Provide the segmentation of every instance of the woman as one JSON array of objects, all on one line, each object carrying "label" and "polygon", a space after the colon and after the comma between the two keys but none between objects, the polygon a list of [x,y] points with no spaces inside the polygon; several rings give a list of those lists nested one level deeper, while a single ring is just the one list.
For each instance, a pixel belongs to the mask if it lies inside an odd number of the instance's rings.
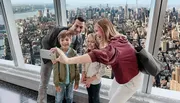
[{"label": "woman", "polygon": [[133,47],[128,41],[126,37],[116,31],[112,23],[107,19],[103,18],[98,21],[95,25],[94,29],[100,40],[100,50],[93,50],[90,52],[81,56],[69,58],[65,56],[63,52],[60,49],[56,48],[51,48],[52,52],[57,52],[61,55],[56,59],[60,62],[69,64],[84,63],[99,62],[107,65],[111,65],[115,78],[114,78],[110,91],[110,99],[109,103],[125,103],[136,91],[136,90],[140,88],[142,80],[141,75],[141,74],[138,69],[138,66],[135,53],[135,49]]}]

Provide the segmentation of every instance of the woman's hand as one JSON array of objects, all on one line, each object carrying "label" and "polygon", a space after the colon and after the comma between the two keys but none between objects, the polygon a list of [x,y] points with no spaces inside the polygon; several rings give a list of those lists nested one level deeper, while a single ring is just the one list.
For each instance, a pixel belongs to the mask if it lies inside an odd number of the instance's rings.
[{"label": "woman's hand", "polygon": [[62,63],[67,64],[68,63],[67,60],[68,62],[68,57],[66,56],[62,50],[56,47],[54,48],[52,48],[50,49],[52,53],[58,53],[59,55],[59,57],[54,60],[57,62],[58,62],[58,61]]},{"label": "woman's hand", "polygon": [[[58,61],[57,62],[56,58],[57,60],[56,55],[54,55],[53,59],[51,59],[52,63],[52,64],[56,64]],[[56,46],[55,48],[51,48],[50,50],[52,53],[52,54],[56,54],[57,50]]]},{"label": "woman's hand", "polygon": [[59,54],[61,55],[55,60],[58,61],[61,63],[68,64],[68,63],[67,60],[68,62],[68,57],[65,56],[67,55],[63,55]]},{"label": "woman's hand", "polygon": [[56,47],[52,48],[49,50],[53,53],[56,53],[58,48]]},{"label": "woman's hand", "polygon": [[56,47],[54,48],[49,49],[53,52],[51,53],[58,53],[59,55],[59,56],[56,60],[59,62],[66,64],[76,64],[87,63],[91,63],[92,62],[90,56],[88,54],[80,55],[82,56],[77,56],[69,58],[68,58],[62,50]]}]

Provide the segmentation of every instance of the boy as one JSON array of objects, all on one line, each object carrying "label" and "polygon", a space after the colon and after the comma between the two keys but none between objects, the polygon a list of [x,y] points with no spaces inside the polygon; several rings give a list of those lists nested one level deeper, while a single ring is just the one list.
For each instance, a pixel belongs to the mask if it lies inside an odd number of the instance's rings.
[{"label": "boy", "polygon": [[[64,96],[66,100],[66,103],[72,103],[73,101],[73,84],[75,80],[74,88],[75,90],[78,89],[79,85],[79,81],[80,77],[78,67],[77,69],[77,64],[63,64],[58,62],[54,60],[54,62],[52,59],[53,67],[54,79],[55,89],[56,87],[55,103],[62,103]],[[70,47],[72,39],[72,34],[74,34],[73,31],[69,30],[64,30],[60,32],[58,36],[58,40],[61,46],[60,50],[61,49],[68,57],[73,57],[77,55],[76,51]],[[57,58],[60,56],[56,55]]]}]

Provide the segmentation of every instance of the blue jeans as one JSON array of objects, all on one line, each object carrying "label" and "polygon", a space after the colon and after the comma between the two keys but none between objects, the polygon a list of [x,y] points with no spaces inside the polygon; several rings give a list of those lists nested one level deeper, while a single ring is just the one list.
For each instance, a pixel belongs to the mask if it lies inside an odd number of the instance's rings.
[{"label": "blue jeans", "polygon": [[55,103],[63,103],[63,100],[65,96],[66,102],[67,103],[73,103],[73,85],[71,82],[70,84],[60,83],[60,85],[59,85],[61,89],[61,91],[60,92],[56,92],[55,97]]}]

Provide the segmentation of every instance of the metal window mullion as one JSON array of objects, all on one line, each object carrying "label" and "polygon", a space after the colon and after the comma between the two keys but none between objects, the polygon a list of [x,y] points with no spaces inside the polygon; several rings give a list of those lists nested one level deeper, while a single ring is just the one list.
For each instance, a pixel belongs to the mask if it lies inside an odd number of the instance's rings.
[{"label": "metal window mullion", "polygon": [[18,35],[17,28],[16,28],[14,16],[12,7],[11,2],[11,0],[1,0],[1,6],[2,14],[4,21],[6,30],[9,43],[11,51],[11,54],[13,58],[15,66],[16,66],[20,68],[24,68],[24,61],[21,48]]},{"label": "metal window mullion", "polygon": [[67,22],[66,11],[66,0],[54,0],[54,6],[56,18],[56,23],[57,21],[56,25],[61,26],[67,26]]},{"label": "metal window mullion", "polygon": [[[153,56],[157,57],[158,50],[160,46],[160,41],[162,33],[162,30],[164,22],[165,18],[164,20],[167,5],[167,1],[169,0],[152,0],[151,3],[151,7],[150,11],[151,9],[149,20],[146,42],[146,50],[148,50]],[[153,77],[149,75],[144,75],[144,78],[142,87],[141,91],[144,93],[151,93],[152,85],[152,83]]]},{"label": "metal window mullion", "polygon": [[62,26],[67,26],[67,22],[66,9],[66,0],[60,0],[61,4],[61,12],[62,22]]},{"label": "metal window mullion", "polygon": [[58,7],[60,7],[58,5],[60,1],[61,0],[54,0],[54,7],[56,19],[56,24],[58,27],[61,23],[62,25],[61,21],[61,17],[59,16],[60,10]]}]

